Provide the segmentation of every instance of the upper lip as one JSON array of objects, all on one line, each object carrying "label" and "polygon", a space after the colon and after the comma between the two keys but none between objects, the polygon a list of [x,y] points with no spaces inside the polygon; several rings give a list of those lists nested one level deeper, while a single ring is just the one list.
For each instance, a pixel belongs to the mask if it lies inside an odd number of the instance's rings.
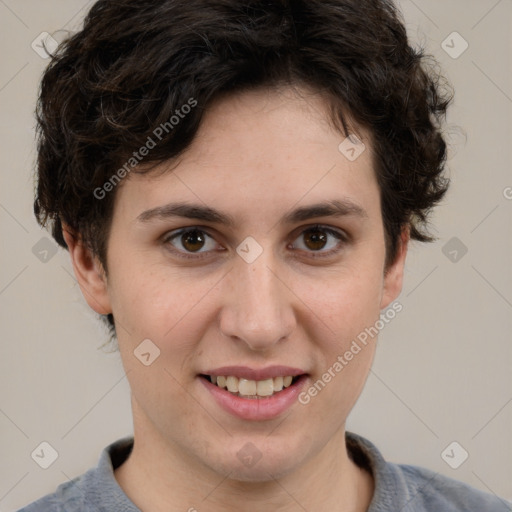
[{"label": "upper lip", "polygon": [[258,381],[281,376],[296,376],[305,374],[306,372],[301,369],[279,365],[258,369],[242,366],[226,366],[203,372],[204,375],[217,376],[234,376],[245,379]]}]

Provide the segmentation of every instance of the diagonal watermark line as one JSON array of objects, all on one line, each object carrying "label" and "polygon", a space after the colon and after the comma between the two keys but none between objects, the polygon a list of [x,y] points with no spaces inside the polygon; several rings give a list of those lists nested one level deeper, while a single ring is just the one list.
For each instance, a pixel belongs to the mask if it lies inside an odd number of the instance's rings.
[{"label": "diagonal watermark line", "polygon": [[4,0],[0,0],[0,4],[1,2],[11,13],[12,14],[28,29],[29,29],[28,25],[11,9],[5,2]]},{"label": "diagonal watermark line", "polygon": [[15,487],[20,484],[22,480],[28,476],[29,472],[26,472],[24,476],[19,479],[6,493],[0,498],[0,502],[4,500],[7,496]]},{"label": "diagonal watermark line", "polygon": [[13,77],[1,87],[0,88],[0,92],[5,88],[18,76],[20,72],[27,67],[29,63],[27,62],[12,76]]},{"label": "diagonal watermark line", "polygon": [[0,408],[0,413],[4,415],[6,419],[10,421],[25,437],[25,438],[29,439],[29,437],[14,421],[1,409]]},{"label": "diagonal watermark line", "polygon": [[429,273],[425,278],[420,281],[411,291],[407,293],[406,297],[409,297],[421,284],[431,276],[438,267],[438,265],[436,265]]},{"label": "diagonal watermark line", "polygon": [[10,211],[5,208],[5,206],[0,203],[0,208],[2,208],[18,225],[28,234],[29,232],[14,215],[10,213]]},{"label": "diagonal watermark line", "polygon": [[[292,406],[291,410],[288,413],[275,427],[270,430],[266,436],[267,439],[270,435],[271,435],[293,414],[295,409],[297,405],[296,401]],[[345,419],[344,418],[341,423],[339,425],[337,431],[345,421]]]},{"label": "diagonal watermark line", "polygon": [[509,502],[503,499],[495,493],[493,489],[489,487],[489,486],[475,471],[471,471],[477,479],[488,489],[488,491],[498,498],[503,504],[506,508],[505,508],[500,512],[511,512],[512,510],[512,502]]},{"label": "diagonal watermark line", "polygon": [[424,485],[421,486],[421,488],[417,490],[417,492],[406,501],[405,500],[403,504],[397,512],[401,512],[413,502],[417,500],[418,497],[422,496],[426,496],[424,493],[427,488],[431,488],[432,486],[432,482],[441,475],[438,474],[440,473],[436,473],[426,481]]},{"label": "diagonal watermark line", "polygon": [[484,71],[477,65],[475,61],[472,60],[473,65],[494,85],[510,102],[512,102],[512,98]]},{"label": "diagonal watermark line", "polygon": [[425,427],[438,439],[440,438],[439,437],[430,426],[426,424],[414,411],[407,403],[398,396],[398,394],[389,387],[373,370],[369,370],[388,390],[407,408]]},{"label": "diagonal watermark line", "polygon": [[68,20],[68,21],[62,25],[63,28],[67,26],[69,24],[86,8],[95,0],[89,0],[69,19]]},{"label": "diagonal watermark line", "polygon": [[61,440],[65,439],[83,420],[105,397],[120,383],[125,379],[127,375],[131,370],[128,370],[109,390],[102,395],[100,399],[96,401],[90,409],[61,437]]},{"label": "diagonal watermark line", "polygon": [[[195,191],[193,191],[191,187],[175,172],[173,172],[173,176],[175,176],[191,193],[202,203],[206,206],[208,206],[206,202],[201,198],[198,195]],[[172,167],[176,168],[179,164],[176,164]],[[169,168],[170,171],[173,168]]]},{"label": "diagonal watermark line", "polygon": [[507,406],[511,401],[512,403],[512,398],[511,398],[481,427],[473,436],[471,439],[472,440],[478,435],[496,418]]},{"label": "diagonal watermark line", "polygon": [[306,512],[308,512],[308,510],[296,499],[294,495],[289,492],[275,476],[271,475],[272,474],[267,473],[282,490],[297,504],[300,508]]},{"label": "diagonal watermark line", "polygon": [[285,287],[313,313],[317,319],[321,321],[328,330],[334,335],[336,334],[316,313],[291,289],[271,268],[267,266],[267,267],[270,271]]},{"label": "diagonal watermark line", "polygon": [[413,0],[408,0],[427,18],[438,30],[439,28],[439,27],[431,17],[426,14],[426,12],[421,9]]},{"label": "diagonal watermark line", "polygon": [[201,302],[211,291],[213,289],[217,286],[219,282],[225,278],[232,270],[233,269],[230,269],[208,290],[207,291],[187,312],[182,315],[168,331],[164,334],[164,338],[175,328],[178,323],[182,321],[185,316],[186,316]]},{"label": "diagonal watermark line", "polygon": [[0,295],[25,271],[28,267],[28,265],[26,265],[11,281],[0,290]]},{"label": "diagonal watermark line", "polygon": [[61,472],[73,487],[73,489],[78,491],[81,495],[82,501],[87,502],[92,505],[89,498],[88,498],[86,493],[81,489],[80,485],[77,485],[77,482],[73,479],[68,476],[65,472],[61,470]]},{"label": "diagonal watermark line", "polygon": [[471,30],[475,29],[496,7],[502,2],[502,0],[498,0],[495,5],[488,10],[471,28]]},{"label": "diagonal watermark line", "polygon": [[483,218],[481,222],[474,227],[470,232],[470,234],[472,234],[484,221],[496,211],[499,207],[499,205],[498,205],[492,210]]},{"label": "diagonal watermark line", "polygon": [[69,476],[63,471],[61,469],[61,472],[64,476],[82,496],[83,500],[86,497],[84,491],[78,486],[77,485],[73,478]]},{"label": "diagonal watermark line", "polygon": [[302,505],[292,493],[287,489],[283,485],[275,476],[270,474],[271,473],[267,473],[282,490],[294,501],[305,512],[308,512],[307,508]]},{"label": "diagonal watermark line", "polygon": [[510,307],[512,307],[512,303],[502,294],[497,289],[497,288],[491,284],[489,280],[484,277],[472,264],[471,266],[476,273],[496,292]]},{"label": "diagonal watermark line", "polygon": [[[303,200],[305,196],[311,192],[336,166],[336,164],[333,164],[333,165],[315,184],[311,186],[309,190],[304,193],[301,198],[292,205],[292,208]],[[267,232],[268,233],[274,229],[274,227],[278,224],[278,220]]]},{"label": "diagonal watermark line", "polygon": [[224,481],[225,481],[232,475],[234,471],[232,471],[227,475],[215,486],[213,488],[201,501],[203,502],[210,497],[211,494],[221,486]]},{"label": "diagonal watermark line", "polygon": [[164,371],[181,387],[183,391],[187,393],[210,417],[231,437],[233,437],[233,435],[221,424],[212,416],[196,398],[171,374],[167,368],[164,368]]},{"label": "diagonal watermark line", "polygon": [[[266,436],[267,437],[268,437],[280,427],[288,418],[293,412],[293,410],[292,410],[273,428],[270,430]],[[296,405],[295,403],[294,405]]]},{"label": "diagonal watermark line", "polygon": [[[306,512],[308,512],[306,508],[284,487],[282,485],[273,475],[267,472],[269,479],[273,480],[274,482],[282,488],[284,492],[290,496],[295,502],[300,507]],[[232,471],[222,479],[218,484],[214,486],[212,490],[209,491],[207,495],[203,497],[201,501],[203,502],[207,500],[229,477],[235,472]]]},{"label": "diagonal watermark line", "polygon": [[[294,408],[287,414],[283,420],[279,422],[277,426],[272,429],[266,436],[266,438],[267,438],[290,417],[293,413]],[[344,431],[345,430],[344,425],[345,422],[346,424],[346,418],[343,418],[339,423],[336,428],[335,431],[339,431],[343,426]],[[291,407],[295,407],[298,404],[296,403]]]}]

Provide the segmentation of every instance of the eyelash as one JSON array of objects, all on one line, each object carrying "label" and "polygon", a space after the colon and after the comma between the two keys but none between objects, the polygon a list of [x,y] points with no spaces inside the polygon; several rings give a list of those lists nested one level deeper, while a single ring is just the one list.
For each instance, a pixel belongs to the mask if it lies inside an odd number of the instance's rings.
[{"label": "eyelash", "polygon": [[[174,254],[176,254],[181,258],[199,260],[209,256],[210,251],[206,251],[195,253],[188,253],[174,248],[170,242],[175,239],[188,232],[192,232],[197,231],[213,239],[215,238],[200,226],[191,226],[189,227],[180,229],[177,231],[171,231],[164,236],[162,241],[166,245],[170,246],[169,250]],[[347,234],[341,231],[335,230],[327,226],[316,224],[303,229],[294,240],[310,231],[320,230],[336,238],[340,241],[336,248],[325,252],[313,251],[305,251],[313,258],[324,258],[332,256],[342,250],[341,244],[348,242],[349,238]]]}]

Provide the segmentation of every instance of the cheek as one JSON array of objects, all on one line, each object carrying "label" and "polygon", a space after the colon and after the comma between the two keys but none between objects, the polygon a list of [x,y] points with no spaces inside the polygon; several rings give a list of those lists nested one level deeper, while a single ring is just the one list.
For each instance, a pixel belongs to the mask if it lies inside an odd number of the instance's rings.
[{"label": "cheek", "polygon": [[[333,424],[345,417],[353,406],[363,387],[371,366],[376,346],[377,336],[372,328],[380,316],[380,299],[382,292],[382,277],[377,263],[373,268],[357,271],[338,273],[318,286],[315,293],[310,286],[301,292],[308,298],[307,303],[311,310],[310,319],[305,325],[316,326],[312,331],[307,333],[308,338],[317,343],[320,373],[315,376],[314,382],[318,382],[304,398],[304,403],[310,399],[313,410],[319,410],[326,406],[336,412],[332,417]],[[322,399],[313,398],[322,394]]]},{"label": "cheek", "polygon": [[114,317],[125,326],[131,337],[154,337],[161,340],[173,329],[180,329],[183,322],[199,302],[211,285],[209,279],[191,281],[187,273],[180,270],[163,269],[155,264],[154,268],[135,265],[123,268],[119,267],[111,282],[111,300]]},{"label": "cheek", "polygon": [[[187,395],[180,383],[186,381],[190,367],[190,357],[197,354],[194,350],[198,340],[202,339],[202,328],[209,320],[201,299],[214,283],[210,284],[210,280],[196,281],[194,286],[180,272],[159,271],[157,267],[146,269],[139,268],[137,272],[129,271],[126,267],[116,269],[111,281],[113,314],[116,320],[119,348],[126,373],[130,373],[130,385],[133,396],[145,413],[156,421],[164,421],[158,415],[162,403],[182,403],[187,400]],[[189,411],[185,407],[181,412],[181,424],[187,425]],[[149,353],[149,365],[145,364],[142,354]],[[127,275],[131,278],[120,278]]]},{"label": "cheek", "polygon": [[340,340],[339,335],[345,340],[349,337],[356,335],[369,324],[373,324],[379,316],[383,282],[382,276],[376,269],[380,266],[376,265],[369,269],[365,270],[342,271],[330,274],[317,283],[311,283],[307,286],[298,288],[297,293],[332,333],[338,344]]},{"label": "cheek", "polygon": [[[316,300],[311,306],[310,326],[317,326],[306,335],[318,347],[316,352],[318,373],[313,376],[310,386],[306,388],[299,398],[300,405],[309,409],[313,430],[337,429],[346,418],[358,399],[370,370],[376,347],[377,337],[371,329],[379,318],[380,312],[380,294],[379,279],[366,274],[365,278],[356,276],[352,279],[333,279],[330,286],[324,286],[321,294],[309,295]],[[324,411],[331,411],[327,416]]]}]

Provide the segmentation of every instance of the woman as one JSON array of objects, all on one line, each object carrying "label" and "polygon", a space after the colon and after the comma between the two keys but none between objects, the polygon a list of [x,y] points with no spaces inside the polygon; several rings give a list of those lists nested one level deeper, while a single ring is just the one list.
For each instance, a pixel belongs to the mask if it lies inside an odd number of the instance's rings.
[{"label": "woman", "polygon": [[69,250],[77,280],[90,307],[104,317],[117,341],[132,394],[134,438],[121,439],[105,449],[98,466],[22,511],[190,510],[493,511],[507,510],[504,501],[422,468],[387,463],[373,443],[345,430],[346,420],[363,388],[372,363],[378,332],[387,319],[401,311],[399,297],[409,239],[428,241],[427,214],[445,194],[449,182],[443,175],[446,148],[440,128],[450,97],[439,88],[439,77],[425,68],[422,54],[409,46],[404,26],[393,4],[385,0],[275,1],[197,0],[99,1],[91,8],[82,30],[62,45],[44,74],[38,108],[39,138],[38,183],[35,212],[41,224],[50,225],[56,241]]}]

